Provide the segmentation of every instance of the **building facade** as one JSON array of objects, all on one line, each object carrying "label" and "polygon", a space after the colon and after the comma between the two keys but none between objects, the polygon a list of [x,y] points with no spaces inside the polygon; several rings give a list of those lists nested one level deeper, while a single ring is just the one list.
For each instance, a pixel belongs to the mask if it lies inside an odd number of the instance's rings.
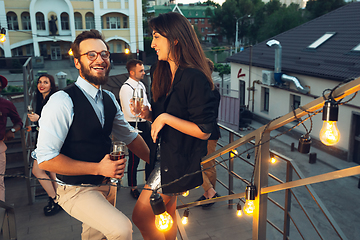
[{"label": "building facade", "polygon": [[209,16],[206,15],[206,9],[209,8],[212,10],[215,8],[211,6],[192,4],[187,5],[179,3],[179,4],[155,5],[153,9],[155,16],[157,16],[162,13],[173,12],[177,12],[181,14],[187,18],[192,25],[198,29],[198,31],[202,36],[202,41],[207,42],[211,42],[212,38],[216,38],[221,41],[223,41],[222,37],[217,34],[217,30],[212,27]]},{"label": "building facade", "polygon": [[[358,26],[360,6],[360,2],[353,2],[295,28],[280,34],[232,56],[227,59],[231,64],[231,89],[239,91],[243,102],[247,104],[248,108],[256,117],[261,118],[267,122],[272,119],[282,116],[326,94],[341,83],[360,77],[360,30]],[[339,107],[338,126],[341,136],[338,145],[326,148],[338,156],[351,162],[360,163],[360,99],[357,95],[353,100]],[[318,114],[304,123],[308,130],[312,129],[310,135],[314,141],[319,139],[319,134],[323,124],[322,114]],[[294,131],[303,134],[307,131],[303,126],[298,126]],[[291,122],[286,127],[292,127],[296,122]],[[347,19],[354,19],[350,24]],[[351,98],[347,97],[344,102]]]},{"label": "building facade", "polygon": [[0,27],[6,29],[6,41],[0,45],[0,57],[28,56],[43,57],[46,59],[57,60],[61,59],[68,54],[69,49],[72,42],[78,34],[85,30],[94,29],[101,31],[110,47],[110,53],[122,53],[127,47],[132,52],[143,51],[142,0],[136,0],[50,0],[0,0]]}]

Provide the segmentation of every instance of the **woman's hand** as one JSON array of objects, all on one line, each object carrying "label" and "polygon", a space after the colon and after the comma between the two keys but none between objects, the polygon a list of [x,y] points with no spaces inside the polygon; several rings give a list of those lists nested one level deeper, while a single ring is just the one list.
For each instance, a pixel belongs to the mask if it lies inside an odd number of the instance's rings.
[{"label": "woman's hand", "polygon": [[158,134],[162,128],[163,128],[166,123],[166,120],[168,116],[171,116],[167,113],[162,113],[155,119],[151,126],[151,136],[153,140],[153,141],[155,144],[158,137]]},{"label": "woman's hand", "polygon": [[[151,112],[151,111],[148,106],[144,106],[141,111],[141,112],[138,117],[144,119],[148,121],[152,121]],[[130,106],[129,104],[131,115],[132,113],[135,117],[136,116],[134,110],[133,103],[132,105],[133,100],[131,98],[130,100]]]},{"label": "woman's hand", "polygon": [[38,120],[40,116],[38,114],[34,113],[32,114],[27,114],[27,115],[31,122],[34,122],[38,121]]}]

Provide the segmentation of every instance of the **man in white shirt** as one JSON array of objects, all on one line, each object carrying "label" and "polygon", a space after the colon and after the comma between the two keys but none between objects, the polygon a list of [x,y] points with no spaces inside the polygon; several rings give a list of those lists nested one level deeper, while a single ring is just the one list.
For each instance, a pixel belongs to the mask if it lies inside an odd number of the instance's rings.
[{"label": "man in white shirt", "polygon": [[39,131],[37,147],[32,156],[37,159],[40,168],[48,171],[55,172],[59,181],[57,202],[66,212],[83,223],[82,240],[97,240],[101,239],[114,240],[132,240],[132,223],[122,212],[115,208],[116,192],[116,186],[108,184],[110,178],[122,178],[124,173],[126,159],[112,161],[109,154],[111,145],[110,133],[118,140],[125,142],[130,150],[137,153],[144,161],[149,161],[149,150],[141,136],[131,131],[133,128],[126,122],[114,95],[110,92],[102,89],[101,85],[105,84],[110,70],[109,47],[102,37],[101,33],[96,30],[91,30],[80,33],[72,45],[75,66],[79,71],[79,76],[75,84],[53,94],[42,110],[42,115],[39,121]]},{"label": "man in white shirt", "polygon": [[[134,127],[135,127],[136,116],[133,115],[130,110],[130,99],[132,99],[134,90],[137,86],[143,89],[143,106],[148,106],[150,109],[150,104],[147,97],[146,93],[146,89],[144,85],[141,81],[144,77],[145,73],[143,62],[140,60],[132,59],[127,62],[126,67],[128,71],[129,75],[128,79],[122,86],[119,93],[120,102],[125,119]],[[138,199],[140,193],[137,188],[137,170],[140,160],[133,152],[129,151],[129,159],[128,163],[127,172],[128,186],[132,187],[130,191],[131,196],[135,199]],[[150,125],[145,119],[138,118],[138,128],[141,132],[140,134],[147,143],[150,138]]]}]

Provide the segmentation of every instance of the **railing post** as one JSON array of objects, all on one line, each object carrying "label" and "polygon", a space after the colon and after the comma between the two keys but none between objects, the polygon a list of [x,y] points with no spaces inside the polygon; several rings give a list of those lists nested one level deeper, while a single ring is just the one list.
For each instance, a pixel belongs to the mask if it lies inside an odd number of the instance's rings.
[{"label": "railing post", "polygon": [[255,199],[255,210],[253,216],[253,223],[252,240],[266,240],[267,210],[267,194],[261,194],[261,188],[268,186],[268,168],[269,160],[270,132],[265,130],[264,132],[259,132],[255,137],[255,141],[257,146],[256,151],[257,153],[255,157],[254,184],[256,187],[257,195]]},{"label": "railing post", "polygon": [[[285,197],[284,216],[284,223],[283,236],[283,240],[287,240],[290,234],[290,219],[289,214],[291,210],[291,191],[290,189],[286,189],[285,192]],[[290,162],[287,162],[286,171],[286,182],[292,181],[292,170],[293,170]]]},{"label": "railing post", "polygon": [[[231,173],[233,172],[234,164],[234,155],[233,155],[230,150],[229,155],[229,172]],[[233,192],[233,178],[232,174],[229,174],[229,183],[228,188],[229,186],[228,193],[230,196]],[[230,132],[229,135],[229,143],[232,143],[234,140],[234,134]],[[233,200],[231,199],[232,200],[228,200],[228,208],[231,209],[233,208]]]}]

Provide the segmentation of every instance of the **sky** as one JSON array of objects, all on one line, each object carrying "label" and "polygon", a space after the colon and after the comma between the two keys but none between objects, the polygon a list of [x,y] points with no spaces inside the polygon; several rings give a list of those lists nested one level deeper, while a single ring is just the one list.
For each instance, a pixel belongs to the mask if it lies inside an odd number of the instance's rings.
[{"label": "sky", "polygon": [[[176,0],[176,3],[181,3],[185,4],[194,3],[198,2],[199,0],[180,0]],[[224,1],[225,3],[225,0],[212,0],[212,1],[220,4],[221,6]],[[204,2],[207,0],[200,0],[200,1],[200,2]]]}]

